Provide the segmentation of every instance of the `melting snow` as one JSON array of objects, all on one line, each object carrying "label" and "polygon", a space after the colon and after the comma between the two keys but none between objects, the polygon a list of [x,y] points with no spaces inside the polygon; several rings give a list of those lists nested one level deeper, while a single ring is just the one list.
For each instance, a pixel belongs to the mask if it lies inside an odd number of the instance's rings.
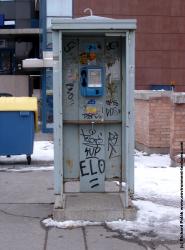
[{"label": "melting snow", "polygon": [[[31,155],[32,163],[30,164],[34,165],[38,165],[39,162],[43,162],[43,166],[44,164],[44,162],[53,162],[54,157],[53,146],[53,142],[51,141],[35,141],[34,144],[33,150],[33,154]],[[27,166],[27,163],[26,156],[24,155],[10,155],[12,156],[8,158],[5,156],[0,156],[0,159],[1,165],[6,164],[22,164],[24,163],[27,167],[25,168],[27,169],[31,167]],[[38,170],[36,166],[34,170]],[[34,163],[36,162],[37,164]],[[44,169],[39,169],[42,170]]]}]

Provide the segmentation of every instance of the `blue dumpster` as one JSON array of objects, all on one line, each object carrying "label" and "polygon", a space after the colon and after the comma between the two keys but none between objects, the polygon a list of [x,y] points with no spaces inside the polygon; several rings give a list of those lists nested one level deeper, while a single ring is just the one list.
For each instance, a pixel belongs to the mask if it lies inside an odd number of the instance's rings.
[{"label": "blue dumpster", "polygon": [[35,128],[37,128],[37,99],[30,97],[1,97],[0,100],[0,155],[7,155],[5,156],[25,154],[27,157],[27,161],[29,165],[31,162],[31,155],[33,151],[34,136]]}]

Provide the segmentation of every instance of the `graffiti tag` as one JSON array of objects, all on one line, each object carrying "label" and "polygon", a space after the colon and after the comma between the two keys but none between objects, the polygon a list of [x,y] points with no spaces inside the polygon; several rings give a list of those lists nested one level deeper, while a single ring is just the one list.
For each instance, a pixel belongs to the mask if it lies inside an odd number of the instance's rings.
[{"label": "graffiti tag", "polygon": [[104,145],[103,135],[102,132],[97,133],[95,129],[91,129],[87,130],[81,129],[80,136],[81,134],[82,140],[82,144],[84,149],[84,153],[85,157],[84,158],[80,163],[80,169],[81,177],[88,177],[89,182],[90,186],[92,189],[100,185],[99,180],[100,175],[105,173],[105,160],[101,158],[101,152]]}]

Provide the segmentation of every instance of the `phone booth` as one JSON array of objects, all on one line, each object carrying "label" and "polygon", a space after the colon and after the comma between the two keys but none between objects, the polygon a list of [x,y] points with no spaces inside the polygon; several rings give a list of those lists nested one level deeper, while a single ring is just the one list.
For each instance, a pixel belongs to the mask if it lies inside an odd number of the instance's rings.
[{"label": "phone booth", "polygon": [[[109,202],[116,197],[121,201],[123,211],[128,205],[129,195],[134,192],[134,98],[135,72],[135,38],[136,20],[128,19],[111,19],[92,15],[84,17],[71,19],[53,19],[52,24],[53,46],[53,81],[54,103],[54,154],[55,176],[55,192],[56,196],[55,211],[61,211],[64,219],[89,219],[89,216],[77,216],[77,210],[74,216],[68,213],[68,205],[73,201],[74,208],[78,203],[82,204],[81,213],[83,208],[87,210],[86,204],[82,203],[90,201],[93,204],[100,204],[102,200]],[[105,215],[110,218],[117,217],[122,217],[122,212],[118,215],[113,216]],[[95,211],[97,217],[98,211]]]}]

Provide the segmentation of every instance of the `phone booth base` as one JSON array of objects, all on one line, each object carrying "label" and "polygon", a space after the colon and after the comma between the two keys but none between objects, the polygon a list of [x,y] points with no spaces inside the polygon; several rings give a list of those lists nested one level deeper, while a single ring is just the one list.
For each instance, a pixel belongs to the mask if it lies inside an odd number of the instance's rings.
[{"label": "phone booth base", "polygon": [[57,19],[52,21],[53,39],[53,56],[54,64],[53,73],[54,95],[54,139],[55,161],[55,191],[56,195],[55,214],[61,212],[61,219],[82,219],[93,220],[100,220],[124,218],[124,209],[129,207],[129,196],[134,190],[134,114],[133,116],[135,66],[134,62],[135,46],[135,36],[136,20],[118,20],[92,16],[83,18],[69,19]]},{"label": "phone booth base", "polygon": [[[123,204],[119,193],[90,193],[92,194],[86,193],[75,193],[71,194],[67,194],[65,198],[65,208],[55,208],[53,214],[54,219],[58,221],[71,220],[80,220],[102,222],[107,221],[111,221],[120,219],[133,220],[136,216],[136,210],[132,203],[129,197],[129,207],[126,208]],[[126,198],[123,196],[124,200]]]}]

